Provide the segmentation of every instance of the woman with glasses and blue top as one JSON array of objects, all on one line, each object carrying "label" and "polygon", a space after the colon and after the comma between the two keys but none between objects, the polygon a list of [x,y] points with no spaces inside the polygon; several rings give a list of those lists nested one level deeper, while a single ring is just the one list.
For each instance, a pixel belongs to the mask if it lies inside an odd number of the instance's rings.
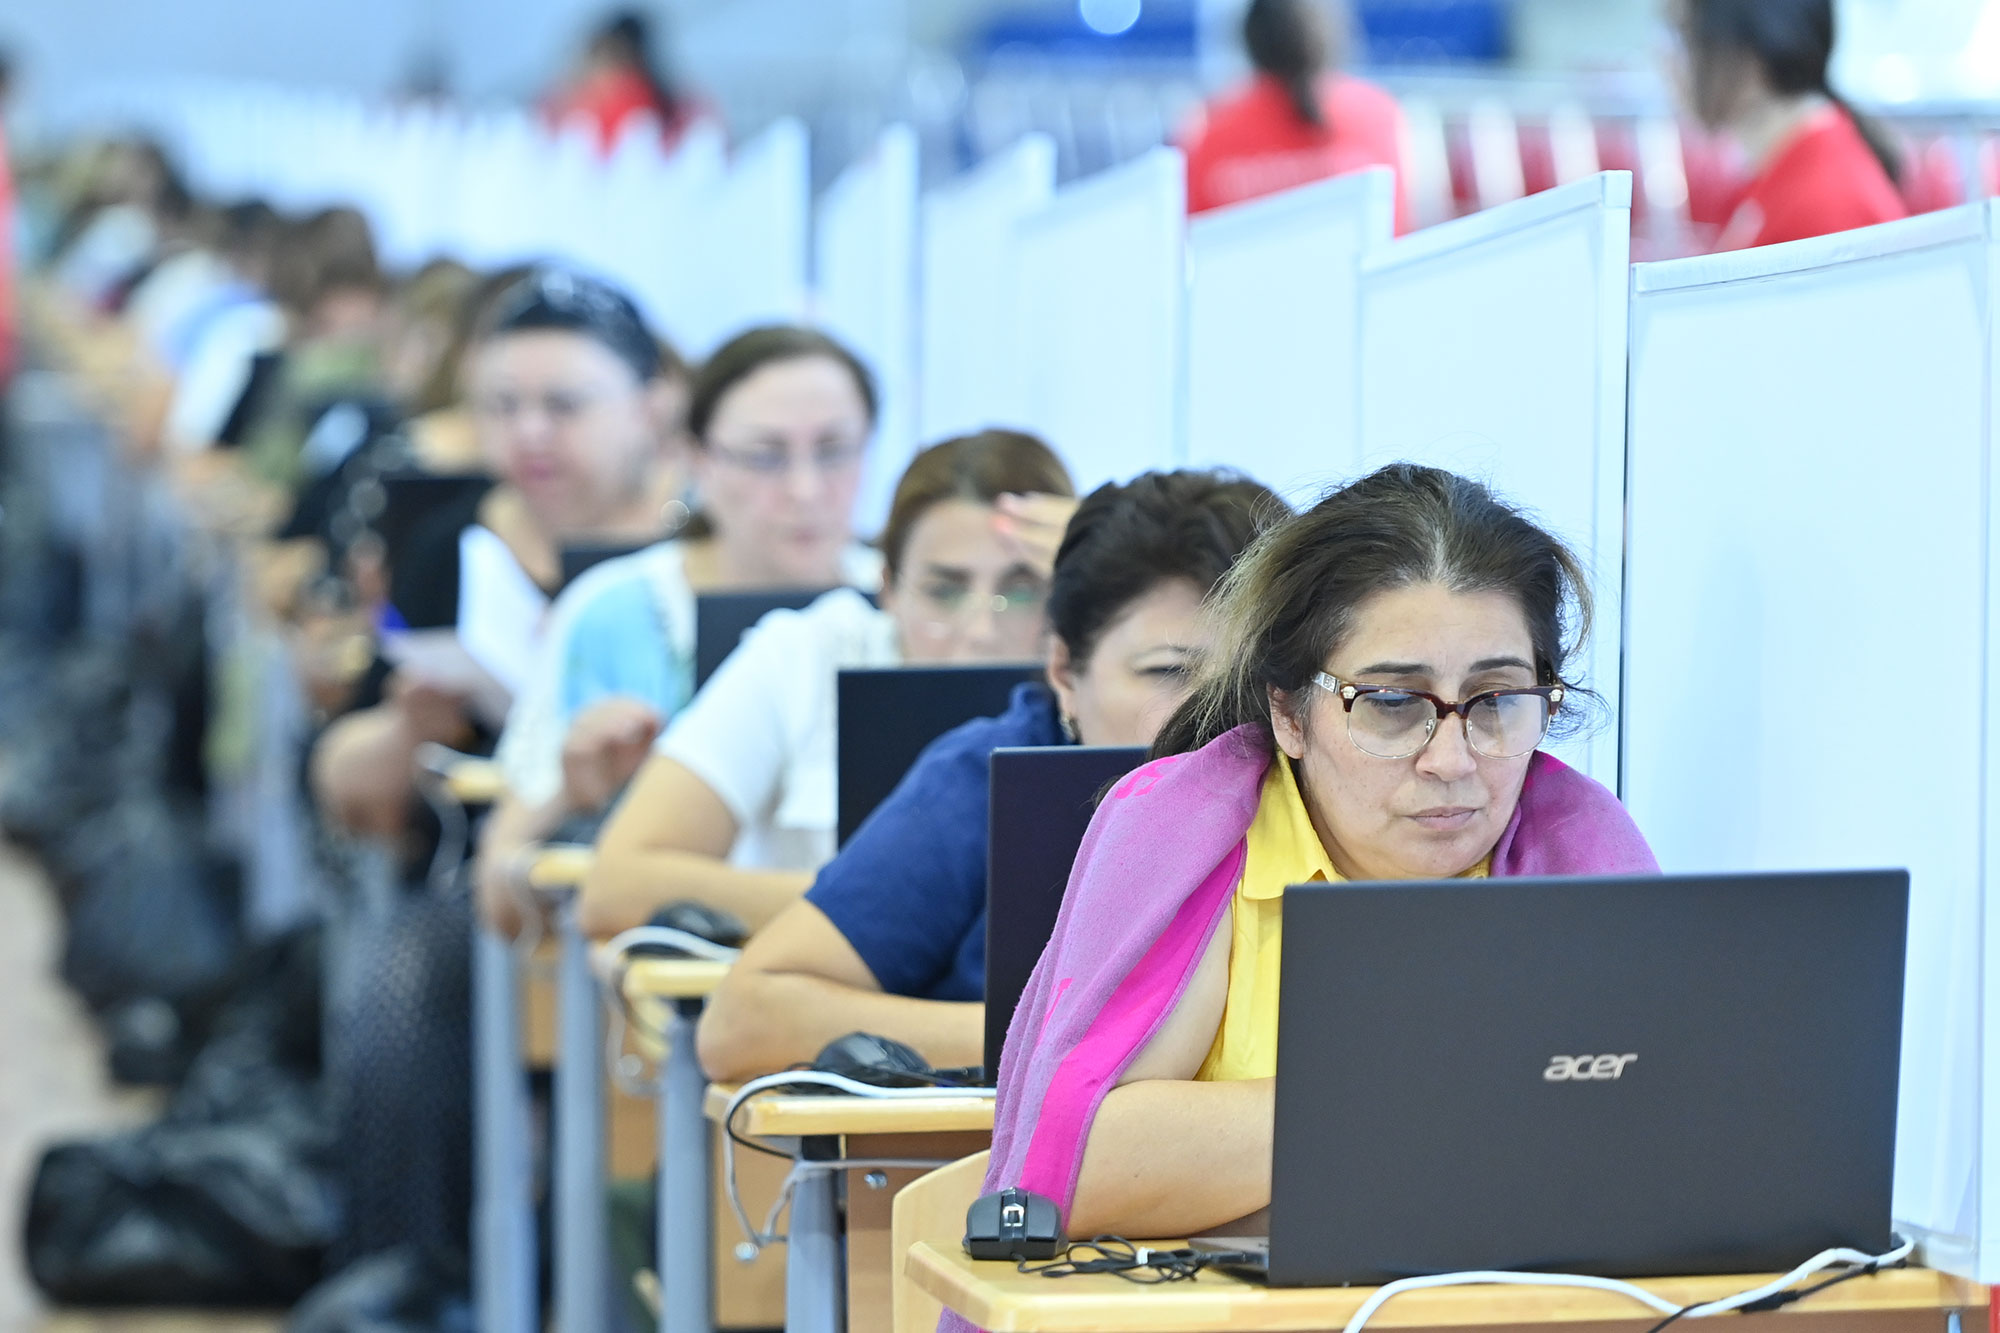
[{"label": "woman with glasses and blue top", "polygon": [[848,586],[872,593],[880,586],[882,557],[852,535],[852,514],[878,409],[874,379],[853,352],[818,330],[772,325],[744,332],[720,348],[695,376],[681,442],[699,513],[674,502],[684,521],[670,539],[589,569],[556,600],[529,682],[513,705],[497,753],[510,789],[483,827],[478,874],[482,913],[495,927],[513,933],[525,902],[525,863],[532,848],[571,818],[599,813],[640,767],[662,727],[692,695],[696,597],[702,593]]},{"label": "woman with glasses and blue top", "polygon": [[1436,469],[1398,463],[1350,485],[1269,533],[1237,563],[1218,595],[1216,645],[1190,697],[1154,741],[1155,758],[1109,792],[1078,851],[1059,924],[1024,992],[1002,1055],[988,1190],[1018,1186],[1056,1200],[1071,1234],[1193,1235],[1221,1228],[1253,1234],[1269,1201],[1284,890],[1292,883],[1658,872],[1648,845],[1611,792],[1539,750],[1551,729],[1587,719],[1590,694],[1567,673],[1590,624],[1584,569],[1562,543],[1477,483]]},{"label": "woman with glasses and blue top", "polygon": [[835,848],[835,678],[843,667],[1022,661],[1039,656],[1050,567],[1073,501],[1073,486],[1061,462],[1042,441],[1014,431],[990,430],[930,446],[915,457],[899,481],[880,543],[885,566],[879,609],[852,589],[829,592],[800,612],[775,611],[758,624],[664,734],[600,836],[594,868],[582,891],[582,925],[593,935],[607,935],[643,922],[662,905],[689,899],[728,911],[756,930],[797,899]]},{"label": "woman with glasses and blue top", "polygon": [[700,1057],[712,1079],[735,1082],[812,1059],[829,1041],[857,1030],[908,1043],[936,1067],[972,1066],[983,1061],[990,755],[999,747],[1062,745],[1147,746],[1187,695],[1206,660],[1211,636],[1202,614],[1205,597],[1262,528],[1291,511],[1265,486],[1229,472],[1189,471],[1147,474],[1091,492],[1071,519],[1055,560],[1047,606],[1047,682],[1018,685],[1005,713],[963,724],[929,745],[903,780],[818,875],[809,891],[752,940],[707,1009],[700,1030]]}]

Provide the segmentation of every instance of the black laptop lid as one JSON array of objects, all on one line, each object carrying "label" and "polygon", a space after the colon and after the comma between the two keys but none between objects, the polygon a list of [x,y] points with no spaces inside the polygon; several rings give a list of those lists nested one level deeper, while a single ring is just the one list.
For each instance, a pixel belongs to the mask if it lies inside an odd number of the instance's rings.
[{"label": "black laptop lid", "polygon": [[559,552],[561,587],[565,589],[592,568],[607,561],[635,553],[653,543],[625,544],[588,543],[563,546]]},{"label": "black laptop lid", "polygon": [[1415,1273],[1500,1268],[1625,1276],[1782,1271],[1833,1245],[1877,1253],[1888,1249],[1909,876],[1902,871],[1491,880],[1293,887],[1285,894],[1270,1264],[1274,1285],[1375,1283]]},{"label": "black laptop lid", "polygon": [[1145,748],[1064,746],[995,749],[990,760],[989,851],[986,928],[985,1069],[988,1081],[995,1080],[1007,1029],[1030,974],[1052,934],[1076,852],[1105,789],[1146,760]]},{"label": "black laptop lid", "polygon": [[842,846],[903,777],[923,749],[942,734],[967,721],[1004,712],[1015,685],[1044,677],[1041,664],[1022,664],[848,669],[839,672],[837,690],[837,838]]},{"label": "black laptop lid", "polygon": [[693,688],[698,691],[734,649],[747,631],[767,614],[775,610],[801,610],[831,589],[825,588],[794,588],[759,591],[705,594],[697,597]]}]

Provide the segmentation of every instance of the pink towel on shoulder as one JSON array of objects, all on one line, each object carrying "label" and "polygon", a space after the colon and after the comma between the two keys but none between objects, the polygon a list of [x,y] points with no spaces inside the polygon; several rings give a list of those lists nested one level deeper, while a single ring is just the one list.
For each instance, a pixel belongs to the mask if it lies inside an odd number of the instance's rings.
[{"label": "pink towel on shoulder", "polygon": [[[1104,799],[1081,845],[1052,937],[1033,973],[1010,1025],[1001,1064],[992,1155],[984,1191],[1017,1186],[1054,1198],[1067,1215],[1091,1121],[1104,1096],[1165,1020],[1187,988],[1207,940],[1240,879],[1244,842],[1271,758],[1258,732],[1242,726],[1192,753],[1157,760],[1131,773]],[[1517,811],[1493,851],[1493,876],[1658,873],[1657,861],[1621,804],[1603,786],[1543,753],[1531,759]],[[972,1327],[948,1311],[940,1329],[958,1333]]]}]

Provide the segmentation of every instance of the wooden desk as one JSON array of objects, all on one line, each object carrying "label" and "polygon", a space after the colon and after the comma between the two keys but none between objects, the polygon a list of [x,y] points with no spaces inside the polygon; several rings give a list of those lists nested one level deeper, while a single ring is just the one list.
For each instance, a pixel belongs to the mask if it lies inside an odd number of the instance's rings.
[{"label": "wooden desk", "polygon": [[586,845],[562,843],[545,845],[535,855],[528,868],[528,880],[531,888],[543,891],[572,891],[578,889],[594,862],[594,849]]},{"label": "wooden desk", "polygon": [[506,793],[507,786],[503,770],[495,760],[468,756],[452,763],[445,776],[445,788],[453,798],[464,806],[490,806]]},{"label": "wooden desk", "polygon": [[[1374,1291],[1370,1288],[1271,1288],[1221,1273],[1206,1273],[1189,1282],[1142,1287],[1106,1273],[1059,1279],[1019,1273],[1011,1262],[973,1262],[956,1246],[927,1240],[911,1247],[904,1270],[922,1288],[981,1328],[996,1333],[1122,1333],[1259,1333],[1340,1329]],[[1374,1314],[1367,1328],[1498,1328],[1560,1324],[1570,1333],[1589,1325],[1647,1328],[1662,1317],[1631,1299],[1587,1289],[1486,1286],[1421,1290],[1393,1298]],[[1982,1310],[1988,1298],[1985,1287],[1925,1269],[1901,1269],[1843,1283],[1782,1310],[1785,1328],[1806,1317],[1818,1327],[1939,1330],[1952,1312]],[[1717,1299],[1769,1282],[1770,1274],[1649,1279],[1636,1284],[1682,1306]]]},{"label": "wooden desk", "polygon": [[[694,1052],[694,1035],[702,1004],[728,973],[729,963],[703,959],[640,958],[626,963],[620,985],[627,1005],[645,1020],[646,1028],[634,1034],[635,1043],[659,1068],[654,1138],[660,1167],[656,1263],[662,1278],[662,1330],[699,1330],[711,1327],[771,1327],[783,1321],[783,1256],[768,1250],[747,1262],[735,1256],[736,1227],[713,1187],[712,1158],[720,1152],[720,1143],[711,1144],[704,1108],[705,1081]],[[790,1162],[746,1153],[738,1160],[738,1179],[748,1211],[759,1220],[777,1198]],[[599,968],[609,974],[609,960],[600,956]]]},{"label": "wooden desk", "polygon": [[[994,1116],[994,1099],[962,1095],[942,1088],[932,1097],[880,1101],[841,1095],[768,1093],[752,1099],[738,1113],[735,1129],[745,1137],[776,1138],[815,1136],[865,1136],[975,1132],[990,1135]],[[705,1110],[709,1119],[720,1122],[736,1089],[718,1085],[708,1088]]]},{"label": "wooden desk", "polygon": [[[893,1196],[929,1168],[846,1169],[846,1246],[843,1266],[833,1175],[822,1171],[802,1176],[792,1199],[787,1247],[786,1300],[788,1333],[838,1330],[843,1303],[846,1328],[856,1333],[876,1333],[891,1326],[891,1292],[898,1263],[890,1244]],[[941,1089],[929,1096],[881,1101],[835,1094],[763,1094],[740,1108],[734,1128],[745,1137],[795,1141],[795,1160],[916,1159],[947,1163],[990,1147],[994,1101]],[[708,1118],[720,1122],[736,1089],[712,1086],[707,1097]]]}]

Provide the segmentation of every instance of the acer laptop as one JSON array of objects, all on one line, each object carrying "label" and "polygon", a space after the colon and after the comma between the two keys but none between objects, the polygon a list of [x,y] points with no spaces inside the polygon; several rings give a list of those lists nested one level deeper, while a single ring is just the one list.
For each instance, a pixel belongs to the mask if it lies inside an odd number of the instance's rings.
[{"label": "acer laptop", "polygon": [[842,846],[897,784],[924,749],[939,736],[964,722],[1004,712],[1015,685],[1045,676],[1041,663],[999,665],[869,668],[840,670],[837,685],[837,839]]},{"label": "acer laptop", "polygon": [[[1272,1205],[1265,1262],[1272,1285],[1376,1284],[1408,1275],[1483,1269],[1546,1270],[1618,1277],[1784,1271],[1831,1246],[1889,1250],[1908,884],[1904,870],[1652,877],[1522,879],[1293,886],[1285,896]],[[1206,1247],[1239,1250],[1247,1241],[1216,1237]]]},{"label": "acer laptop", "polygon": [[1144,747],[1055,746],[996,749],[990,759],[989,842],[985,958],[985,1082],[995,1083],[1008,1026],[1031,973],[1051,937],[1077,851],[1101,797],[1109,787],[1146,760]]}]

